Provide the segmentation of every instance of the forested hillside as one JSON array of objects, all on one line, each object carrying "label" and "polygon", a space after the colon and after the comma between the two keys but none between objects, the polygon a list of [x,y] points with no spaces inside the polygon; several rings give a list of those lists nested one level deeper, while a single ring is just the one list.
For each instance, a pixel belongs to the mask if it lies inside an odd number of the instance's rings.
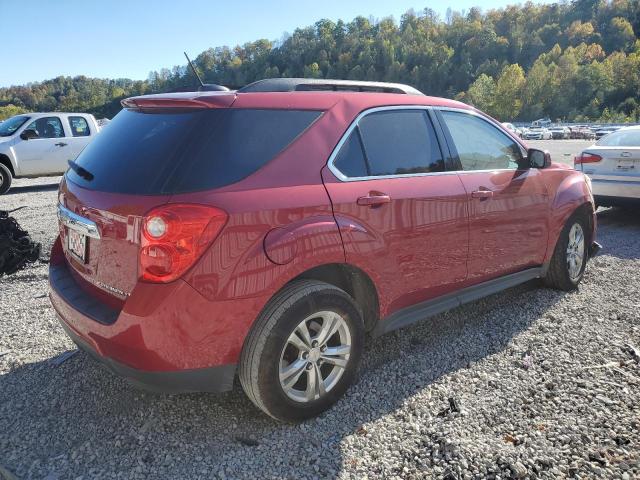
[{"label": "forested hillside", "polygon": [[[397,21],[388,17],[377,22],[360,16],[350,22],[322,20],[312,26],[300,28],[280,41],[258,40],[241,46],[212,48],[199,54],[194,61],[206,82],[238,87],[264,77],[320,77],[401,82],[411,84],[427,94],[456,98],[476,106],[502,120],[529,120],[545,116],[563,120],[640,121],[640,0],[577,0],[549,5],[527,4],[483,12],[479,7],[463,13],[449,11],[443,20],[430,9],[406,13]],[[169,91],[195,85],[192,75],[184,65],[151,73],[146,81],[114,80],[61,77],[40,83],[0,89],[0,119],[20,110],[55,110],[88,111],[101,116],[111,116],[119,110],[119,99],[136,94]]]}]

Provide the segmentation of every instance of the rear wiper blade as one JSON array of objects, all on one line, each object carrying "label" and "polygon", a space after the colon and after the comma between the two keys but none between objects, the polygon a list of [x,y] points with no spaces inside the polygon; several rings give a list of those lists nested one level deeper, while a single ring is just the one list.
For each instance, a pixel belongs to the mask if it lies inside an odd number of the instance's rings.
[{"label": "rear wiper blade", "polygon": [[84,168],[83,167],[78,165],[74,160],[68,160],[68,163],[71,169],[77,174],[81,177],[88,181],[89,181],[93,180],[94,176],[94,175]]}]

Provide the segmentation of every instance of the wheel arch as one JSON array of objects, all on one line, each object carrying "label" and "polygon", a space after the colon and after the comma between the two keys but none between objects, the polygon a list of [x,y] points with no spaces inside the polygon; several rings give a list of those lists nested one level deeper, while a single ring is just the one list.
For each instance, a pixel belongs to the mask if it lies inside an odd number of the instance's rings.
[{"label": "wheel arch", "polygon": [[553,230],[553,236],[546,253],[545,266],[548,268],[549,263],[554,253],[562,231],[566,223],[570,218],[579,213],[582,212],[587,220],[589,229],[588,234],[587,249],[595,239],[596,229],[596,217],[594,205],[590,200],[579,203],[570,210],[563,209],[563,215],[553,219],[555,227]]},{"label": "wheel arch", "polygon": [[373,281],[364,271],[357,267],[350,264],[342,263],[331,263],[315,266],[305,271],[290,280],[287,285],[295,281],[305,279],[322,281],[335,286],[343,290],[352,297],[362,312],[365,329],[368,332],[374,329],[378,322],[380,317],[380,308],[378,292]]},{"label": "wheel arch", "polygon": [[0,154],[0,164],[2,164],[6,166],[9,170],[11,174],[15,179],[16,175],[15,169],[9,157],[5,154]]}]

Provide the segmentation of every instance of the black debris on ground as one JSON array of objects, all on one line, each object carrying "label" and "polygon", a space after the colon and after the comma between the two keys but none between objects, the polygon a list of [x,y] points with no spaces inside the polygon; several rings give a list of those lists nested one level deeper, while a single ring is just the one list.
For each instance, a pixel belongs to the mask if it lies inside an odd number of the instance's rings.
[{"label": "black debris on ground", "polygon": [[13,211],[4,211],[0,210],[0,277],[13,274],[22,269],[29,263],[33,263],[37,261],[39,257],[41,249],[41,244],[32,241],[27,232],[21,228],[15,218],[9,215]]}]

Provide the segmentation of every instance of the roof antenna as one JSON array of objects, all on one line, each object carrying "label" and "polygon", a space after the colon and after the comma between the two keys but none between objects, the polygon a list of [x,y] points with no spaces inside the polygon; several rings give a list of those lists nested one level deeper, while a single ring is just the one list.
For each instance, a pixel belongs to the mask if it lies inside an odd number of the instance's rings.
[{"label": "roof antenna", "polygon": [[195,67],[192,62],[188,56],[186,52],[183,52],[188,62],[188,63],[196,77],[199,83],[201,88],[204,88],[205,86]]},{"label": "roof antenna", "polygon": [[207,84],[203,83],[202,79],[198,73],[194,65],[188,56],[186,52],[183,52],[188,62],[188,63],[196,77],[200,85],[198,89],[200,91],[228,91],[229,89],[223,86],[214,84]]}]

